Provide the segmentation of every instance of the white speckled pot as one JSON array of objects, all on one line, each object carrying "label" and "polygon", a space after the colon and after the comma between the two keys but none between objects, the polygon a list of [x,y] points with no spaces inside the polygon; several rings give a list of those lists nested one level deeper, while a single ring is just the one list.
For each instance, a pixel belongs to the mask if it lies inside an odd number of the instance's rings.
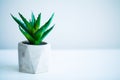
[{"label": "white speckled pot", "polygon": [[46,72],[48,71],[48,58],[51,51],[50,48],[50,44],[48,44],[44,42],[43,43],[42,45],[31,45],[26,43],[28,42],[24,41],[19,43],[18,44],[18,52],[19,66],[19,71],[21,72],[30,73],[34,73],[32,74]]}]

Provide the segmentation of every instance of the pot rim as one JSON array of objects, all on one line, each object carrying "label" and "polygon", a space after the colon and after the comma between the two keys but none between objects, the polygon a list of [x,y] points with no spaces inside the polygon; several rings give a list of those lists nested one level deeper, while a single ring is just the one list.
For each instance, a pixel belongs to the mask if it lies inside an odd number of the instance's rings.
[{"label": "pot rim", "polygon": [[38,45],[31,44],[30,45],[28,41],[22,41],[17,44],[19,44],[29,46],[43,46],[50,45],[48,43],[43,41],[42,44]]}]

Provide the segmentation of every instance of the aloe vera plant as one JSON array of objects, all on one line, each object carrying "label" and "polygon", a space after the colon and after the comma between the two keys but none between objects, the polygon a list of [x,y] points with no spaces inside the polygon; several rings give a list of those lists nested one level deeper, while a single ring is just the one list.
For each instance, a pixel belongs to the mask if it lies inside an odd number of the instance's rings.
[{"label": "aloe vera plant", "polygon": [[12,18],[18,23],[19,27],[20,30],[29,42],[31,44],[37,45],[41,44],[43,40],[53,28],[55,25],[55,23],[52,27],[48,28],[51,23],[54,16],[54,12],[52,15],[49,19],[45,24],[41,26],[41,13],[37,15],[39,16],[36,18],[35,17],[33,13],[31,15],[31,20],[28,21],[21,13],[18,13],[20,17],[22,20],[22,21],[19,19],[15,17],[11,14]]}]

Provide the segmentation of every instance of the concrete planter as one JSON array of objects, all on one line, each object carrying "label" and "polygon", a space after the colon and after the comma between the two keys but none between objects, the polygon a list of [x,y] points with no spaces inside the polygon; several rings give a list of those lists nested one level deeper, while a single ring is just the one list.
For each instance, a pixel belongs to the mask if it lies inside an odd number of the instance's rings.
[{"label": "concrete planter", "polygon": [[50,52],[50,44],[48,44],[44,42],[40,45],[31,45],[26,43],[28,42],[24,41],[19,43],[18,44],[18,52],[19,66],[19,71],[21,72],[30,73],[34,73],[32,74],[46,72],[48,71],[48,59]]}]

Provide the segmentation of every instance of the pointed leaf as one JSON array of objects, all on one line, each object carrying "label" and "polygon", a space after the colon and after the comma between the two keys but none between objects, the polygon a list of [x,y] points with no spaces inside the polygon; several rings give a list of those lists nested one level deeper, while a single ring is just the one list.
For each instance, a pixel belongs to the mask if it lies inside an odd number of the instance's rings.
[{"label": "pointed leaf", "polygon": [[42,13],[40,13],[37,18],[36,22],[35,23],[35,27],[34,25],[36,31],[37,30],[38,30],[40,26],[41,14]]},{"label": "pointed leaf", "polygon": [[35,17],[32,11],[31,18],[31,20],[32,28],[35,24]]},{"label": "pointed leaf", "polygon": [[23,15],[19,13],[19,15],[23,21],[26,25],[30,33],[32,33],[32,26],[30,24],[26,19],[26,18],[22,16]]},{"label": "pointed leaf", "polygon": [[51,27],[51,28],[44,32],[42,36],[40,41],[41,41],[47,36],[50,31],[54,28],[55,24]]},{"label": "pointed leaf", "polygon": [[12,18],[18,23],[18,25],[22,27],[23,30],[24,28],[24,31],[28,32],[28,30],[24,24],[23,22],[22,22],[11,14]]}]

